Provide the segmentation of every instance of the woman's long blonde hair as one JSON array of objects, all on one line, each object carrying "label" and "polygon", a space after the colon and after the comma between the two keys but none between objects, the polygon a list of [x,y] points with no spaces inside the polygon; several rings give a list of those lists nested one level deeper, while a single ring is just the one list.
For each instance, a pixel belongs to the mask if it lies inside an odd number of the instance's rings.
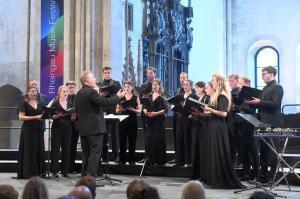
[{"label": "woman's long blonde hair", "polygon": [[212,77],[213,79],[214,77],[217,84],[217,85],[215,89],[215,93],[212,98],[211,101],[211,105],[215,107],[217,107],[218,103],[217,105],[218,96],[221,94],[225,95],[227,97],[228,101],[228,109],[227,109],[229,112],[231,105],[231,92],[229,84],[227,80],[222,76],[218,74],[214,74]]}]

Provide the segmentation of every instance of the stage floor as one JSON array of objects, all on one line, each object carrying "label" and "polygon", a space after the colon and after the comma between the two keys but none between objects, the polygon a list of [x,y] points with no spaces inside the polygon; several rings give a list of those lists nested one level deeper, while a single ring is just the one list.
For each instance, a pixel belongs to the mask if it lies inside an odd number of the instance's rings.
[{"label": "stage floor", "polygon": [[[157,177],[152,177],[146,176],[141,178],[151,185],[155,186],[159,191],[160,195],[162,199],[181,199],[181,193],[184,183],[186,183],[188,179],[184,178]],[[113,186],[107,184],[105,187],[97,187],[97,198],[114,199],[122,199],[126,198],[126,189],[128,184],[134,179],[140,179],[136,176],[131,176],[111,175],[111,177],[123,180],[122,184],[116,184]],[[68,178],[62,178],[58,181],[51,179],[44,179],[45,182],[48,188],[50,198],[53,199],[63,195],[67,195],[68,193],[73,187],[75,183],[80,177],[79,175],[72,175]],[[216,189],[206,188],[207,198],[211,199],[220,198],[240,198],[238,199],[248,198],[255,190],[251,190],[236,194],[233,193],[234,190],[220,190]],[[20,196],[27,180],[22,180],[14,179],[10,178],[17,175],[14,173],[0,173],[0,184],[10,184],[14,186],[18,191]],[[292,186],[292,190],[296,190],[299,192],[279,191],[275,192],[282,195],[290,199],[298,199],[300,194],[300,186]],[[287,190],[287,186],[281,185],[274,190],[281,189]],[[243,183],[247,186],[253,186],[246,183]]]}]

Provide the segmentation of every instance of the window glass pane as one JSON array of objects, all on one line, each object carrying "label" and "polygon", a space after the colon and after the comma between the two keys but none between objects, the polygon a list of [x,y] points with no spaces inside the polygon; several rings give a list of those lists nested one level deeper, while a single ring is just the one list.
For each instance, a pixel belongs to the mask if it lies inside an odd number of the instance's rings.
[{"label": "window glass pane", "polygon": [[257,56],[257,67],[261,67],[272,66],[277,67],[278,63],[277,61],[278,61],[277,53],[274,49],[270,48],[265,48],[261,50],[260,50]]},{"label": "window glass pane", "polygon": [[257,68],[256,76],[257,78],[257,85],[256,83],[257,87],[262,86],[266,85],[265,84],[262,78],[262,74],[261,76],[262,72],[261,73],[262,69],[263,68]]},{"label": "window glass pane", "polygon": [[[256,73],[255,71],[256,79],[256,86],[257,88],[265,86],[265,83],[263,82],[261,74],[262,74],[262,69],[267,66],[271,66],[275,67],[279,72],[278,54],[276,50],[270,47],[264,47],[258,51],[256,58]],[[276,75],[276,80],[278,80],[278,75]]]}]

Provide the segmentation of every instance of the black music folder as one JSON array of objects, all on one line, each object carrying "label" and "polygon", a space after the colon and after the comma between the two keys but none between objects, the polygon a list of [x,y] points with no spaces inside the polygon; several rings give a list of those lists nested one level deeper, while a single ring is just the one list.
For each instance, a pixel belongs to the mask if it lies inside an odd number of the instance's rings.
[{"label": "black music folder", "polygon": [[145,106],[146,105],[152,104],[151,103],[151,102],[149,98],[147,97],[139,97],[140,101],[141,104]]},{"label": "black music folder", "polygon": [[114,85],[112,83],[112,85],[100,87],[100,92],[107,92],[111,94],[116,94],[118,92],[118,88]]},{"label": "black music folder", "polygon": [[267,128],[272,126],[269,124],[264,123],[260,121],[256,118],[250,114],[238,113],[236,114],[238,115],[245,120],[250,123],[256,128]]},{"label": "black music folder", "polygon": [[203,110],[203,108],[208,106],[209,105],[202,102],[200,102],[200,101],[190,97],[188,97],[185,102],[185,104],[184,108],[190,109],[191,110],[195,109],[201,111]]},{"label": "black music folder", "polygon": [[252,97],[259,98],[260,98],[262,92],[263,91],[255,88],[254,88],[246,86],[243,86],[238,96],[238,99],[242,101],[251,100]]},{"label": "black music folder", "polygon": [[176,105],[185,100],[183,96],[181,95],[177,95],[167,100],[168,102],[169,103],[175,105]]},{"label": "black music folder", "polygon": [[66,110],[67,115],[68,114],[71,114],[76,112],[76,109],[74,108],[70,108]]},{"label": "black music folder", "polygon": [[41,118],[42,119],[51,119],[52,116],[57,112],[57,108],[55,107],[43,107],[43,112]]},{"label": "black music folder", "polygon": [[131,103],[130,102],[132,101],[128,100],[124,100],[119,103],[124,109],[127,108],[131,107]]}]

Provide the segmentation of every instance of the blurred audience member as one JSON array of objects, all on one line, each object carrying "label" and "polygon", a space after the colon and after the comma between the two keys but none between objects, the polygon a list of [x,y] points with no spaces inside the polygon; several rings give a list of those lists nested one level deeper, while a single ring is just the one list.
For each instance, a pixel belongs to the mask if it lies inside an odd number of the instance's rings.
[{"label": "blurred audience member", "polygon": [[74,188],[69,194],[69,196],[73,197],[71,198],[80,199],[92,199],[92,195],[90,189],[88,187],[84,186],[78,186]]},{"label": "blurred audience member", "polygon": [[184,187],[182,193],[181,199],[206,199],[205,192],[203,185],[198,181],[189,181]]},{"label": "blurred audience member", "polygon": [[32,177],[27,183],[24,188],[22,198],[25,199],[48,199],[48,192],[45,183],[38,177]]},{"label": "blurred audience member", "polygon": [[86,176],[82,178],[76,183],[75,187],[82,186],[87,186],[85,187],[89,188],[90,191],[92,195],[92,198],[95,199],[96,197],[96,182],[94,177],[90,176]]},{"label": "blurred audience member", "polygon": [[19,195],[15,188],[12,186],[7,184],[3,184],[1,185],[0,186],[0,199],[18,199],[18,195]]},{"label": "blurred audience member", "polygon": [[258,191],[259,192],[254,192],[250,197],[249,199],[275,199],[275,197],[269,193],[268,192]]},{"label": "blurred audience member", "polygon": [[156,188],[149,185],[148,184],[141,180],[133,180],[128,186],[126,191],[127,199],[160,199],[160,197]]}]

